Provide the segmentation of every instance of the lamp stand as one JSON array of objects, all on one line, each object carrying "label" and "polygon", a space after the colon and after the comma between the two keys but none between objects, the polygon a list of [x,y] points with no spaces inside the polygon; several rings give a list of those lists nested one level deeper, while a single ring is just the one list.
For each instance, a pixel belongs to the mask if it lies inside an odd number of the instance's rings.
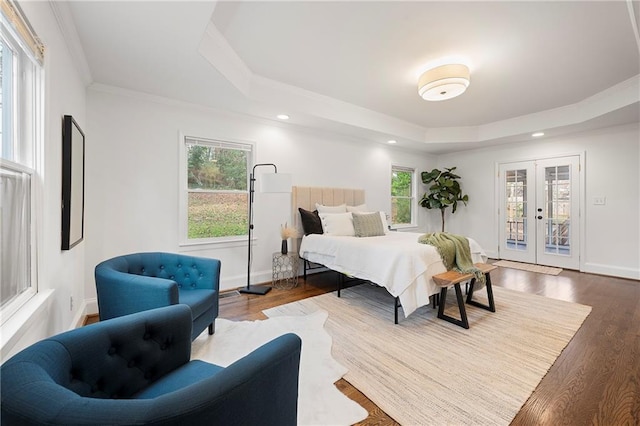
[{"label": "lamp stand", "polygon": [[249,210],[248,217],[249,221],[248,232],[248,253],[247,276],[247,284],[245,288],[239,290],[240,293],[249,294],[264,295],[269,292],[272,288],[268,286],[251,286],[250,282],[251,280],[250,274],[251,272],[251,257],[252,251],[251,242],[254,225],[253,226],[252,207],[254,194],[255,172],[256,167],[263,166],[272,166],[277,174],[277,165],[270,163],[255,164],[250,174],[249,185]]}]

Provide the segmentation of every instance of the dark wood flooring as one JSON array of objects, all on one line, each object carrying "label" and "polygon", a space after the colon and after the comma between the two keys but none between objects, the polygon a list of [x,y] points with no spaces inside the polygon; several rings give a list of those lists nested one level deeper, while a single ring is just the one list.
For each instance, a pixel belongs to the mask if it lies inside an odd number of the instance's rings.
[{"label": "dark wood flooring", "polygon": [[[579,303],[591,306],[592,310],[582,326],[513,420],[512,425],[640,425],[640,282],[565,270],[558,276],[540,274],[499,267],[492,275],[493,285]],[[246,295],[233,292],[220,298],[220,317],[237,320],[266,318],[261,310],[335,290],[335,273],[327,272],[311,275],[306,282],[301,277],[299,286],[290,290],[273,290],[264,296]],[[369,411],[369,417],[360,425],[396,425],[397,423],[346,381],[342,379],[335,384],[346,395],[359,403]]]},{"label": "dark wood flooring", "polygon": [[[507,288],[588,305],[593,309],[582,326],[513,420],[512,425],[640,425],[640,282],[565,270],[559,276],[554,276],[498,267],[492,274],[492,284]],[[273,290],[264,296],[238,295],[223,297],[220,301],[220,316],[229,319],[264,319],[263,309],[335,290],[335,272],[310,275],[305,283],[301,276],[299,286],[290,290]],[[343,378],[335,384],[344,393],[367,409],[371,415],[361,425],[393,425],[398,424]]]}]

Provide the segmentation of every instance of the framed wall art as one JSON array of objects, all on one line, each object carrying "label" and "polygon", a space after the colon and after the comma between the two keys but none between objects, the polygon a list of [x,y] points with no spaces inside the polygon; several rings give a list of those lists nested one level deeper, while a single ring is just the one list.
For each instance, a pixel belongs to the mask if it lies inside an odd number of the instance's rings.
[{"label": "framed wall art", "polygon": [[85,135],[71,115],[64,115],[62,126],[62,227],[61,250],[68,250],[75,246],[83,240],[84,234],[84,177],[85,155]]}]

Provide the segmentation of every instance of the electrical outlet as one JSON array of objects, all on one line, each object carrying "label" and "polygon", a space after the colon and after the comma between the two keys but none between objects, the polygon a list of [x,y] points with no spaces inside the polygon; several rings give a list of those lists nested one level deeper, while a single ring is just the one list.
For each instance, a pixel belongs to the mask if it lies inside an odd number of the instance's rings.
[{"label": "electrical outlet", "polygon": [[600,197],[594,197],[593,200],[593,204],[596,205],[605,205],[606,203],[606,197],[602,196],[598,196]]},{"label": "electrical outlet", "polygon": [[73,298],[74,297],[70,296],[70,311],[73,311]]}]

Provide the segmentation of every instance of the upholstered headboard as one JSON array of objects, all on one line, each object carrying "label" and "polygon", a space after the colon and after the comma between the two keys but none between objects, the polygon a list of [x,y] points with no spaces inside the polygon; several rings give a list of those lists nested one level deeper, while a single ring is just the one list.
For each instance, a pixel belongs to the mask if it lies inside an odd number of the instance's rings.
[{"label": "upholstered headboard", "polygon": [[[297,208],[302,208],[306,210],[312,211],[316,209],[315,203],[330,206],[334,206],[344,204],[351,206],[361,205],[365,203],[365,193],[363,189],[334,188],[318,187],[299,187],[294,186],[292,189],[292,218],[293,226],[297,229],[300,236],[304,235],[301,223],[300,213]],[[293,251],[298,252],[301,237],[292,241],[293,247]]]}]

